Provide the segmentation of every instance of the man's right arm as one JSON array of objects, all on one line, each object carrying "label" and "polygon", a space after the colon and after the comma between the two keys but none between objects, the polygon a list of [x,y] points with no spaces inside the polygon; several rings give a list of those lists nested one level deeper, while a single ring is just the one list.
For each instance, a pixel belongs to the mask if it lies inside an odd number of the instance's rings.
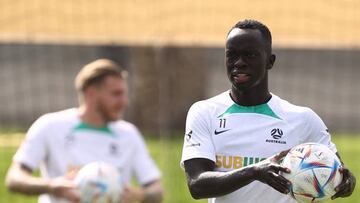
[{"label": "man's right arm", "polygon": [[38,195],[46,193],[50,194],[55,196],[64,198],[73,202],[79,202],[79,194],[76,193],[74,189],[76,188],[75,184],[70,180],[65,177],[60,177],[52,180],[39,177],[32,176],[32,170],[24,164],[13,162],[9,169],[6,179],[6,185],[11,191],[20,193],[28,195]]},{"label": "man's right arm", "polygon": [[291,183],[279,174],[280,171],[285,172],[289,172],[287,168],[281,166],[276,163],[279,160],[285,155],[280,154],[258,163],[251,166],[227,172],[219,172],[215,171],[215,163],[209,159],[197,158],[184,161],[184,164],[189,190],[194,199],[212,198],[228,194],[247,185],[255,180],[257,180],[269,185],[278,191],[285,194],[289,192],[289,187]]},{"label": "man's right arm", "polygon": [[6,185],[11,191],[18,192],[29,195],[37,195],[50,192],[49,181],[45,179],[32,176],[32,172],[30,168],[25,166],[25,165],[17,163],[14,162],[10,167],[6,178]]}]

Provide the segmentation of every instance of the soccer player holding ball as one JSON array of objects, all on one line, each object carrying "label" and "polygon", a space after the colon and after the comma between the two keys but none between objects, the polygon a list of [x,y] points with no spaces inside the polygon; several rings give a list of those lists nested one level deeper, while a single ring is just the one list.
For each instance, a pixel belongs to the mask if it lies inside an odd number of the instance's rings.
[{"label": "soccer player holding ball", "polygon": [[[268,72],[273,66],[276,58],[272,51],[272,43],[271,34],[268,28],[260,22],[253,20],[245,20],[237,23],[230,31],[227,36],[225,51],[225,55],[227,75],[231,83],[231,89],[207,100],[194,103],[187,114],[186,129],[181,163],[185,170],[189,189],[192,196],[196,199],[208,198],[210,203],[264,203],[287,203],[296,201],[288,195],[291,183],[281,175],[282,172],[289,173],[288,169],[278,164],[286,154],[287,150],[301,143],[310,142],[320,143],[329,147],[332,151],[337,152],[335,144],[331,142],[330,135],[323,121],[310,108],[297,106],[290,103],[271,93],[268,88]],[[355,186],[355,178],[345,166],[340,171],[343,175],[343,180],[336,188],[337,193],[331,198],[351,196]]]},{"label": "soccer player holding ball", "polygon": [[[128,102],[126,78],[126,73],[115,62],[105,59],[99,59],[83,67],[76,77],[75,85],[79,95],[80,107],[43,115],[31,126],[24,141],[13,158],[13,162],[7,174],[7,186],[13,191],[31,195],[40,195],[38,203],[62,203],[79,202],[81,198],[77,186],[73,180],[78,170],[88,163],[95,162],[104,162],[112,165],[120,171],[123,190],[121,197],[121,203],[141,202],[152,203],[158,203],[162,201],[163,194],[160,182],[160,172],[147,151],[144,141],[139,131],[133,124],[120,119],[120,115]],[[31,174],[40,167],[41,177],[35,177]],[[134,175],[140,187],[131,185],[131,180]]]}]

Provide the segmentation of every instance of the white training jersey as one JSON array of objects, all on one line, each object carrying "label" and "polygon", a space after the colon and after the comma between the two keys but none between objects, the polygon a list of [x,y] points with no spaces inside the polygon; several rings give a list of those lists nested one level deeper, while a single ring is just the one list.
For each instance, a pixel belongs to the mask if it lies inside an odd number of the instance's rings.
[{"label": "white training jersey", "polygon": [[[48,114],[41,117],[32,125],[27,133],[26,138],[15,155],[13,161],[24,164],[34,170],[40,167],[41,176],[52,179],[67,174],[70,170],[78,169],[88,163],[96,161],[101,161],[106,162],[116,167],[120,170],[124,184],[129,183],[134,175],[140,185],[143,185],[160,178],[160,173],[157,167],[148,152],[143,139],[140,133],[135,126],[128,122],[122,120],[110,123],[107,127],[101,128],[94,128],[87,125],[82,122],[78,114],[78,109],[70,109],[62,111]],[[39,203],[66,203],[68,202],[46,194],[40,196]]]},{"label": "white training jersey", "polygon": [[[331,141],[327,128],[321,119],[310,108],[293,105],[273,94],[270,100],[264,104],[253,106],[242,106],[237,104],[232,100],[228,91],[207,100],[197,102],[193,104],[188,113],[186,123],[186,133],[184,139],[184,143],[181,164],[183,165],[184,161],[195,158],[203,158],[208,159],[216,163],[216,170],[226,172],[253,164],[284,150],[291,148],[296,145],[307,142],[315,142],[324,144],[328,146],[336,153],[336,147]],[[280,193],[268,185],[258,181],[254,181],[246,186],[224,196],[209,199],[209,203],[261,203],[265,202],[270,203],[290,203],[295,202],[290,196]]]}]

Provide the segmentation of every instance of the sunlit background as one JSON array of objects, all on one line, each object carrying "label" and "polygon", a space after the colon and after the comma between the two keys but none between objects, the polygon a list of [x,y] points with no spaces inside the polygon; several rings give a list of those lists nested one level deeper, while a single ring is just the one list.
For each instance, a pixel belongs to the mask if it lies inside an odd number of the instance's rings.
[{"label": "sunlit background", "polygon": [[[192,201],[186,188],[183,173],[179,167],[183,132],[186,113],[191,104],[199,100],[211,97],[229,88],[224,66],[224,43],[227,32],[237,21],[248,18],[259,20],[269,27],[273,36],[274,53],[278,56],[275,66],[270,72],[270,87],[272,92],[296,104],[312,107],[322,118],[332,133],[341,154],[343,149],[344,158],[355,172],[360,176],[359,156],[360,108],[360,0],[305,0],[301,1],[271,0],[266,1],[256,0],[112,0],[103,1],[97,0],[31,0],[0,0],[0,161],[0,182],[9,165],[11,158],[26,130],[36,118],[42,114],[67,108],[77,106],[77,97],[73,85],[75,75],[83,65],[99,58],[109,58],[116,61],[130,72],[131,103],[125,114],[125,119],[135,123],[146,137],[150,150],[163,172],[164,184],[167,190],[165,203],[184,203]],[[0,186],[0,202],[22,203],[35,201],[35,199],[9,193]],[[357,191],[357,198],[339,200],[335,202],[360,202],[360,195]]]}]

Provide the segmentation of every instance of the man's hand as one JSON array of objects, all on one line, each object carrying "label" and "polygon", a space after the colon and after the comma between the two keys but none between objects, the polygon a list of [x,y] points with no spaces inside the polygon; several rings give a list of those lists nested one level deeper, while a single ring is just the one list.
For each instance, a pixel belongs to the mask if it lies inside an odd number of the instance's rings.
[{"label": "man's hand", "polygon": [[289,193],[289,188],[291,184],[292,183],[279,174],[281,172],[290,173],[289,169],[280,165],[279,164],[280,160],[284,158],[289,151],[290,150],[286,150],[267,159],[258,163],[254,166],[255,171],[257,180],[267,184],[275,189],[281,193],[285,194]]},{"label": "man's hand", "polygon": [[342,182],[335,188],[336,194],[331,197],[331,199],[335,199],[339,197],[347,197],[351,195],[354,190],[356,183],[356,179],[352,173],[351,174],[350,170],[345,167],[343,167],[339,169],[339,172],[342,173],[343,177]]},{"label": "man's hand", "polygon": [[50,179],[49,188],[49,194],[56,196],[56,197],[63,198],[71,202],[75,203],[80,202],[80,194],[74,182],[68,178],[66,177],[58,177],[58,178],[51,180]]},{"label": "man's hand", "polygon": [[144,197],[144,190],[141,188],[135,187],[130,185],[126,185],[124,188],[121,199],[121,203],[128,203],[139,202],[143,201]]},{"label": "man's hand", "polygon": [[151,182],[140,187],[130,186],[132,185],[126,185],[123,191],[123,193],[121,199],[121,203],[131,203],[135,202],[150,203],[158,203],[162,202],[163,196],[163,190],[159,179]]},{"label": "man's hand", "polygon": [[11,191],[18,192],[29,195],[38,195],[48,193],[58,197],[64,198],[74,203],[79,202],[80,196],[77,190],[75,185],[72,180],[76,173],[72,172],[62,177],[54,179],[49,179],[40,177],[36,177],[32,175],[32,170],[27,166],[21,163],[13,162],[8,172],[6,179],[6,185]]}]

